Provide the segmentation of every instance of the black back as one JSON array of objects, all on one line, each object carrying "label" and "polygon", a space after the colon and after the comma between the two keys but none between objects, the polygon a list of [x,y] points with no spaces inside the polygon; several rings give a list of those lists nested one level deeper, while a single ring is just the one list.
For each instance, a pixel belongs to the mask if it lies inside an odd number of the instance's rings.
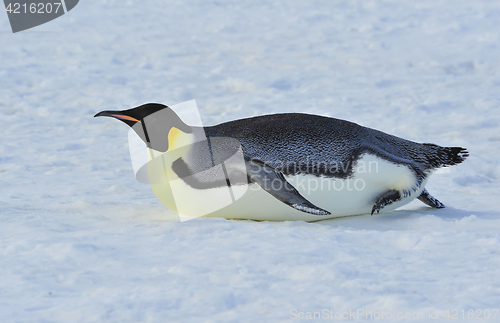
[{"label": "black back", "polygon": [[257,159],[287,175],[305,173],[328,177],[347,178],[352,175],[353,171],[360,156],[365,153],[373,154],[394,163],[407,165],[416,172],[419,178],[424,178],[426,171],[432,168],[442,166],[432,162],[435,157],[437,149],[432,147],[444,148],[440,146],[416,143],[350,122],[334,118],[298,113],[288,113],[261,116],[237,120],[205,128],[208,137],[232,137],[240,141],[246,159]]}]

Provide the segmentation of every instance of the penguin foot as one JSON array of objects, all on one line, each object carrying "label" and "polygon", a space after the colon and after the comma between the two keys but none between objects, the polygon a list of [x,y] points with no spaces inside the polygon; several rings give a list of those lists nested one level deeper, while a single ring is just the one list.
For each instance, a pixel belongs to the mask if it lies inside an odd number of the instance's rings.
[{"label": "penguin foot", "polygon": [[426,189],[424,189],[418,199],[425,204],[433,208],[445,208],[445,205],[437,199],[430,194],[429,193]]},{"label": "penguin foot", "polygon": [[401,195],[399,191],[395,190],[391,190],[378,199],[372,209],[371,214],[372,216],[375,212],[379,213],[384,207],[393,203],[400,200],[401,199]]}]

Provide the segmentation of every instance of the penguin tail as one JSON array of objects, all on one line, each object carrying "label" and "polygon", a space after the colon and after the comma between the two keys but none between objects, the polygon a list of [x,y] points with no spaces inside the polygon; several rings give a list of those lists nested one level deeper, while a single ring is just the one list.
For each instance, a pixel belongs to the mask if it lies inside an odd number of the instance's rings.
[{"label": "penguin tail", "polygon": [[427,149],[429,154],[427,154],[428,160],[430,164],[434,168],[443,167],[456,165],[461,163],[469,156],[469,152],[466,148],[458,147],[443,147],[433,144],[423,144]]}]

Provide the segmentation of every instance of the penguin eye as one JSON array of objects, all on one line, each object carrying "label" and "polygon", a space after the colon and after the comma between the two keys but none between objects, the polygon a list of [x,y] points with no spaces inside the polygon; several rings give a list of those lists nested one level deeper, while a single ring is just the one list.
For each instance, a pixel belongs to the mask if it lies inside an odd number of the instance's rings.
[{"label": "penguin eye", "polygon": [[139,122],[139,120],[129,116],[125,115],[113,114],[112,116],[119,119],[126,120],[130,121]]}]

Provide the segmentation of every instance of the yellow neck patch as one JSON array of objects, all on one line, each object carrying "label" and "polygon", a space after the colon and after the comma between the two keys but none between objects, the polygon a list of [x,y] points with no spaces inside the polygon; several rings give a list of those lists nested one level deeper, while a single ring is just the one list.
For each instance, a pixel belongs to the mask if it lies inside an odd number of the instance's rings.
[{"label": "yellow neck patch", "polygon": [[177,142],[180,136],[179,135],[183,132],[177,128],[173,127],[172,127],[168,135],[169,151],[176,148],[176,140]]}]

